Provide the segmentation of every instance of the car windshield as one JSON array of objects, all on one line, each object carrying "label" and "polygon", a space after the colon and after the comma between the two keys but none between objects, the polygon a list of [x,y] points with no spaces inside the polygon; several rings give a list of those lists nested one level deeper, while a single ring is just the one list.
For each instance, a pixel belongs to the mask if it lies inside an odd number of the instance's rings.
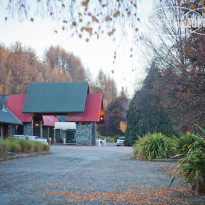
[{"label": "car windshield", "polygon": [[126,137],[122,137],[118,138],[118,140],[124,140],[125,138]]}]

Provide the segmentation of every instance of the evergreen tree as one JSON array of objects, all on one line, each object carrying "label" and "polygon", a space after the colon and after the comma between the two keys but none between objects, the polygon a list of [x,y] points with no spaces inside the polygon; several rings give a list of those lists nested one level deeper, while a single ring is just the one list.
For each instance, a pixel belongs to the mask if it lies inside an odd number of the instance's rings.
[{"label": "evergreen tree", "polygon": [[[171,122],[167,113],[166,113],[161,105],[162,98],[159,93],[157,94],[155,86],[156,80],[157,82],[159,78],[159,74],[157,66],[154,63],[149,70],[148,74],[143,83],[143,87],[138,91],[135,94],[130,104],[129,109],[127,115],[127,119],[126,142],[127,145],[133,145],[136,140],[137,140],[139,136],[142,137],[148,133],[159,132],[169,136],[174,133]],[[152,91],[155,90],[155,92]]]}]

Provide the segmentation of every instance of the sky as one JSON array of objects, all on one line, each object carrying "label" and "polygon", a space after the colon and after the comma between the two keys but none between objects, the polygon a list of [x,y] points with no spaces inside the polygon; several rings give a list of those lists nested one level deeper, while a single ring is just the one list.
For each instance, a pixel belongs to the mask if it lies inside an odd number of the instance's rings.
[{"label": "sky", "polygon": [[[71,37],[67,31],[58,30],[58,33],[53,32],[58,28],[58,24],[54,21],[50,19],[42,19],[39,17],[32,22],[29,20],[20,21],[9,18],[5,23],[5,16],[7,16],[6,12],[2,9],[2,5],[0,8],[0,44],[8,47],[18,41],[21,42],[23,47],[30,47],[35,50],[38,57],[42,59],[45,50],[52,46],[60,46],[68,52],[72,52],[76,56],[80,58],[85,68],[89,68],[94,79],[101,68],[105,73],[110,75],[117,82],[118,93],[122,87],[127,88],[130,97],[133,96],[136,85],[136,81],[138,82],[145,77],[145,69],[146,65],[143,63],[141,52],[140,44],[132,41],[132,35],[125,37],[121,35],[115,43],[108,37],[103,37],[99,39],[91,39],[88,43],[76,37]],[[138,4],[139,8],[138,10],[142,20],[144,15],[152,9],[152,0],[143,0]],[[130,58],[130,47],[134,48],[133,58]],[[115,64],[113,63],[115,50],[117,52]]]}]

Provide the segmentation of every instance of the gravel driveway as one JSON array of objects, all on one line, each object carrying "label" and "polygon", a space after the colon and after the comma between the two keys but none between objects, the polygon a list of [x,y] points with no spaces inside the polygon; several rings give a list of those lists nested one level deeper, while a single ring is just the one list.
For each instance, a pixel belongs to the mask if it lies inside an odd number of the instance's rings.
[{"label": "gravel driveway", "polygon": [[106,147],[89,147],[67,146],[52,146],[51,150],[53,154],[29,158],[19,159],[0,162],[0,204],[16,204],[14,205],[27,204],[29,205],[34,204],[205,204],[205,200],[190,196],[185,196],[186,189],[182,188],[177,188],[169,190],[165,189],[170,184],[171,176],[161,170],[162,167],[172,166],[172,163],[158,162],[145,162],[131,159],[131,148],[127,147],[108,146]]}]

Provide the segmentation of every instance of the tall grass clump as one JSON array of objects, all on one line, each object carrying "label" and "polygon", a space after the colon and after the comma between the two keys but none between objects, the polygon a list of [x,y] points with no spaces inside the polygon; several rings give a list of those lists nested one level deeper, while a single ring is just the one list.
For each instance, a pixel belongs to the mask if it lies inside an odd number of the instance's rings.
[{"label": "tall grass clump", "polygon": [[[192,191],[193,189],[196,193],[205,195],[205,136],[205,130],[204,130],[199,126],[198,126],[201,130],[203,132],[204,136],[192,135],[193,139],[194,137],[195,142],[191,144],[185,157],[180,161],[178,165],[178,170],[179,168],[180,172],[184,177],[187,183],[189,183],[192,187]],[[171,185],[175,178],[175,176],[172,180]]]},{"label": "tall grass clump", "polygon": [[33,149],[33,143],[31,141],[22,139],[20,139],[16,141],[18,142],[18,143],[21,147],[21,151],[24,152],[31,152]]},{"label": "tall grass clump", "polygon": [[6,154],[7,148],[6,144],[5,144],[3,139],[0,139],[0,156],[2,156]]},{"label": "tall grass clump", "polygon": [[42,143],[38,141],[34,141],[33,143],[34,151],[37,152],[41,151],[43,148],[43,143]]},{"label": "tall grass clump", "polygon": [[182,154],[182,156],[186,156],[186,155],[188,152],[190,148],[193,144],[194,143],[196,142],[195,135],[194,133],[187,132],[186,134],[181,136],[180,138],[176,139],[177,148],[178,152],[178,154]]},{"label": "tall grass clump", "polygon": [[50,146],[46,144],[43,144],[42,149],[42,151],[49,151],[50,150]]},{"label": "tall grass clump", "polygon": [[169,138],[164,135],[160,133],[155,133],[151,134],[148,134],[144,137],[138,139],[135,143],[133,147],[133,158],[139,157],[140,159],[145,160],[157,159],[168,158],[172,157],[175,153],[174,145],[175,141],[173,139]]},{"label": "tall grass clump", "polygon": [[7,152],[19,153],[20,152],[24,153],[31,152],[48,151],[50,150],[50,146],[37,141],[31,141],[22,139],[16,140],[18,139],[0,139],[0,156],[4,156],[6,153]]},{"label": "tall grass clump", "polygon": [[21,148],[20,144],[16,141],[11,141],[7,143],[7,151],[10,152],[17,153],[21,152]]}]

